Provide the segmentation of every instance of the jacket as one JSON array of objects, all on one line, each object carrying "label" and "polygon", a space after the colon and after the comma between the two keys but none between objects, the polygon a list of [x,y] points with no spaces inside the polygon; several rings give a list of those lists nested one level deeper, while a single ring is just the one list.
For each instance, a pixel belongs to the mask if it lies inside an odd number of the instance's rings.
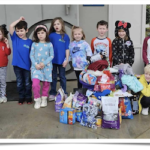
[{"label": "jacket", "polygon": [[143,76],[142,74],[139,80],[143,86],[144,87],[142,91],[140,93],[140,97],[138,102],[139,106],[139,115],[141,112],[142,108],[141,104],[141,100],[143,96],[150,97],[150,84],[148,84],[145,78],[145,77],[144,73]]}]

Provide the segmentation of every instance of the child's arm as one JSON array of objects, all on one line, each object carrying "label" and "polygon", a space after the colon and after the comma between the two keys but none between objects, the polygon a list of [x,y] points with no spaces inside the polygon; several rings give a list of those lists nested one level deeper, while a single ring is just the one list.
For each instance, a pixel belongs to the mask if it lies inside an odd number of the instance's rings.
[{"label": "child's arm", "polygon": [[117,62],[119,65],[121,63],[118,58],[117,50],[116,46],[115,42],[116,44],[116,40],[113,40],[112,45],[112,58],[114,63],[114,61]]},{"label": "child's arm", "polygon": [[86,52],[87,56],[92,56],[92,51],[90,46],[86,41],[85,49],[86,47]]},{"label": "child's arm", "polygon": [[139,80],[143,86],[144,87],[142,91],[141,92],[144,96],[149,97],[150,97],[150,85],[149,83],[147,87],[143,85],[141,77]]},{"label": "child's arm", "polygon": [[36,62],[34,56],[35,58],[35,43],[32,43],[30,54],[30,59],[32,63],[32,65],[36,67],[36,65],[39,63]]},{"label": "child's arm", "polygon": [[129,65],[132,66],[134,62],[134,54],[135,56],[133,43],[131,40],[131,43],[129,53]]},{"label": "child's arm", "polygon": [[112,67],[112,44],[110,39],[108,38],[107,38],[109,42],[109,57],[108,55],[110,63],[110,67]]},{"label": "child's arm", "polygon": [[50,54],[48,58],[43,62],[44,66],[48,65],[47,64],[51,62],[54,57],[54,53],[53,46],[54,45],[50,44],[49,49],[49,54]]},{"label": "child's arm", "polygon": [[64,66],[62,67],[66,67],[69,61],[69,57],[70,53],[69,49],[70,39],[68,35],[66,35],[66,40],[65,38],[66,44],[65,42],[66,53],[66,57],[62,65]]},{"label": "child's arm", "polygon": [[22,16],[23,17],[21,17],[17,20],[10,24],[9,29],[10,34],[13,35],[15,29],[14,28],[17,23],[26,19]]},{"label": "child's arm", "polygon": [[97,38],[93,38],[91,41],[91,48],[93,55],[94,53],[94,40]]},{"label": "child's arm", "polygon": [[6,37],[4,41],[6,45],[5,50],[6,55],[10,55],[11,53],[11,51],[8,40]]},{"label": "child's arm", "polygon": [[147,56],[147,38],[145,38],[143,44],[142,54],[144,63],[147,65],[149,62]]}]

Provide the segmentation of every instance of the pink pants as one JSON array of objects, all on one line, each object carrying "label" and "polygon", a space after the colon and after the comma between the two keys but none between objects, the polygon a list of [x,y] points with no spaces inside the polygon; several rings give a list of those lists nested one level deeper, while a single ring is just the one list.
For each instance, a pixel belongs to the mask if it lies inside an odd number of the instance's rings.
[{"label": "pink pants", "polygon": [[[40,84],[40,80],[35,78],[33,79],[32,80],[32,87],[34,95],[35,100],[36,99],[41,97],[40,94],[40,88],[41,88]],[[47,96],[48,98],[48,93],[50,85],[50,82],[43,81],[42,95],[43,96]]]}]

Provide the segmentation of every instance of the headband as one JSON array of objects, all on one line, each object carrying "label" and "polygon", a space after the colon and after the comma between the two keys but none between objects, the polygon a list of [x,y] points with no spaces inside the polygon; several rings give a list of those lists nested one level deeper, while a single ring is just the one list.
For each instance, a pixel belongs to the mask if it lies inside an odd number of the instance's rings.
[{"label": "headband", "polygon": [[35,28],[35,32],[39,27],[40,29],[40,27],[45,29],[47,33],[47,28],[43,25],[39,25]]}]

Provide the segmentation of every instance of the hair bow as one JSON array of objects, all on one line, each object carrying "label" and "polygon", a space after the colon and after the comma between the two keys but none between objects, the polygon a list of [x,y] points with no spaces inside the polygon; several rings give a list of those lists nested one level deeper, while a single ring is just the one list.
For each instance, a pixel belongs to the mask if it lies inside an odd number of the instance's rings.
[{"label": "hair bow", "polygon": [[127,26],[127,22],[123,23],[121,20],[118,24],[118,27],[123,26],[125,29]]}]

